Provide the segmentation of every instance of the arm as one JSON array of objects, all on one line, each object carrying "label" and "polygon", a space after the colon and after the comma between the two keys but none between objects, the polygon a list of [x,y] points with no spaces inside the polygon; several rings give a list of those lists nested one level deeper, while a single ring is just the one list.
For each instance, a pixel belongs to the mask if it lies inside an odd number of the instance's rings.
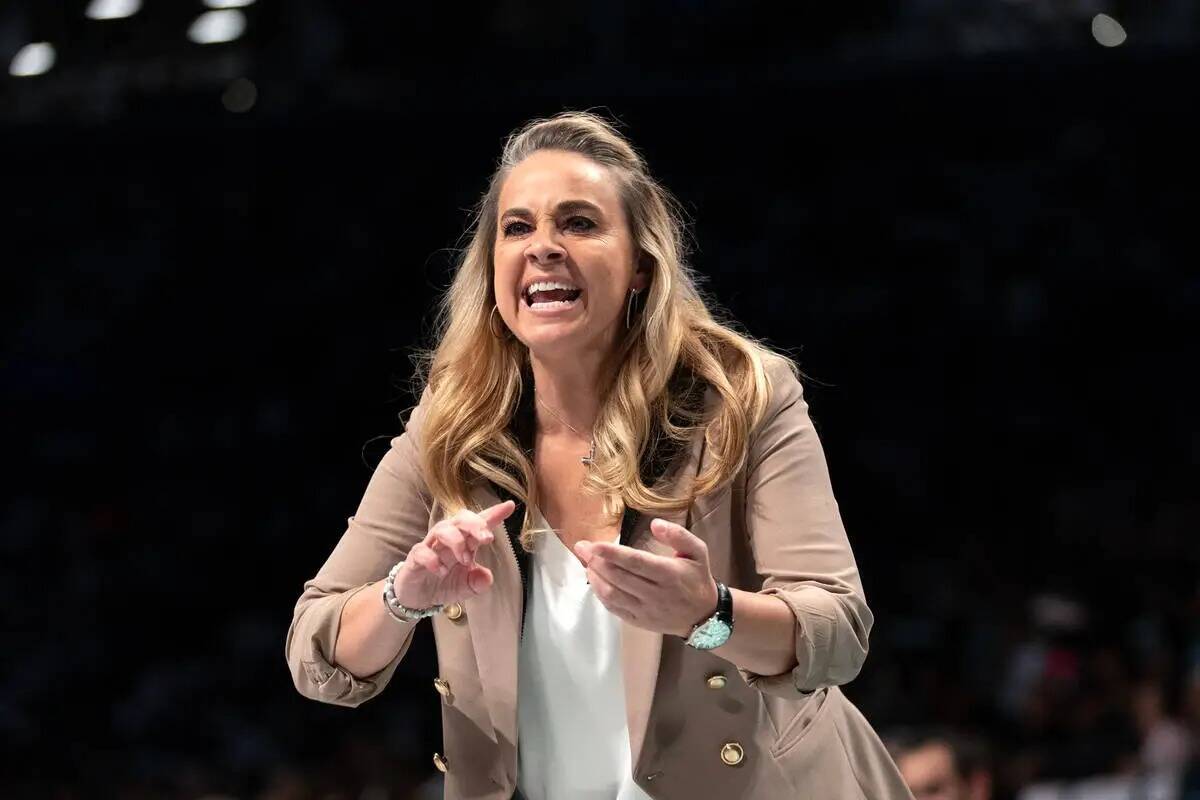
[{"label": "arm", "polygon": [[789,666],[774,672],[758,672],[739,665],[739,673],[752,686],[766,693],[792,697],[824,686],[845,684],[857,675],[866,658],[873,615],[867,605],[855,561],[832,490],[825,457],[799,383],[784,364],[771,367],[774,394],[769,409],[752,443],[745,495],[745,533],[752,548],[757,572],[765,578],[759,596],[777,603],[772,610],[746,605],[740,592],[734,599],[738,622],[727,648],[737,636],[742,622],[739,598],[755,622],[752,628],[782,632],[776,616],[780,602],[790,611],[792,630],[786,639],[795,646]]},{"label": "arm", "polygon": [[725,644],[712,650],[713,654],[717,655],[750,674],[773,675],[786,672],[796,665],[796,618],[787,604],[776,596],[730,588],[735,612],[735,624],[733,632]]},{"label": "arm", "polygon": [[430,499],[421,476],[416,442],[422,410],[420,406],[412,412],[404,434],[391,440],[391,447],[375,470],[355,515],[348,519],[346,531],[317,575],[306,583],[294,610],[285,645],[286,659],[297,690],[307,698],[353,708],[382,691],[410,645],[415,624],[402,624],[389,616],[381,598],[383,580],[389,569],[425,537],[429,526]]}]

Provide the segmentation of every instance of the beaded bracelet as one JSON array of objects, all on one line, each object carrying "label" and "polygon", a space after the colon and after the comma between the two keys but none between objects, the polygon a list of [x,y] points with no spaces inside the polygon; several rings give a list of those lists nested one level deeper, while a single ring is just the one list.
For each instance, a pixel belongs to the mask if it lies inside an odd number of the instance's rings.
[{"label": "beaded bracelet", "polygon": [[411,623],[438,613],[443,609],[443,604],[436,604],[424,609],[414,609],[400,604],[396,598],[394,588],[394,581],[398,572],[405,562],[402,560],[392,567],[385,581],[383,596],[384,603],[392,617],[398,621]]}]

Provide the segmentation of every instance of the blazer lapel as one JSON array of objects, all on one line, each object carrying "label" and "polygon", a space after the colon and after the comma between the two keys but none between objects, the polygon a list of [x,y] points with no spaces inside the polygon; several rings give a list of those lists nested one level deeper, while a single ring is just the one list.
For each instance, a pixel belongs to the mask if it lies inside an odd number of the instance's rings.
[{"label": "blazer lapel", "polygon": [[[492,571],[494,581],[491,589],[476,600],[467,602],[467,618],[482,688],[497,741],[505,741],[515,749],[517,738],[517,704],[519,645],[524,605],[524,598],[518,566],[509,533],[513,517],[499,525],[503,530],[492,529],[495,535],[494,546],[479,549],[476,561]],[[480,509],[501,502],[489,486],[480,486],[473,493]]]},{"label": "blazer lapel", "polygon": [[[622,663],[632,769],[637,771],[656,689],[664,635],[621,621]],[[627,545],[663,556],[672,556],[675,552],[653,536],[649,528],[651,520],[656,517],[687,527],[690,523],[688,508],[675,512],[665,512],[652,515],[638,514]],[[689,490],[691,482],[697,473],[703,452],[704,436],[701,430],[696,435],[668,482],[672,494],[681,495]]]}]

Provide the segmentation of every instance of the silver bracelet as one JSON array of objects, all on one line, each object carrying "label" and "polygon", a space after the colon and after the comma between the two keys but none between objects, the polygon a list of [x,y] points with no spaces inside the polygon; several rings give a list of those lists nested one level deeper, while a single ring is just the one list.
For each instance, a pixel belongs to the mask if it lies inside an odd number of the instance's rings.
[{"label": "silver bracelet", "polygon": [[442,610],[443,605],[437,604],[424,609],[413,609],[399,603],[395,595],[394,586],[395,577],[405,562],[402,560],[393,566],[385,580],[383,599],[385,605],[392,617],[398,621],[412,623],[424,618],[433,616]]}]

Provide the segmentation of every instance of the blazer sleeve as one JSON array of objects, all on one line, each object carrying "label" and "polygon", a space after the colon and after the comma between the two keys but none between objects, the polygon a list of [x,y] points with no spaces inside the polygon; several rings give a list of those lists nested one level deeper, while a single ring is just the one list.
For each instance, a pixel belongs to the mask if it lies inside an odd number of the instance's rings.
[{"label": "blazer sleeve", "polygon": [[746,682],[762,692],[788,697],[811,693],[820,687],[847,683],[857,675],[868,654],[868,636],[873,623],[854,558],[833,493],[823,450],[809,414],[801,385],[784,362],[769,367],[773,393],[768,409],[753,439],[747,468],[744,521],[758,574],[763,577],[762,594],[779,596],[796,617],[796,666],[789,672],[766,677],[738,668]]},{"label": "blazer sleeve", "polygon": [[358,678],[332,662],[343,608],[353,595],[385,577],[390,568],[427,534],[431,502],[421,471],[417,443],[423,407],[428,398],[427,388],[417,408],[412,413],[403,434],[392,439],[390,448],[375,469],[355,514],[348,518],[346,530],[316,576],[305,583],[294,610],[285,645],[286,658],[296,689],[307,698],[354,708],[382,691],[411,644],[413,627],[394,659],[377,674]]}]

